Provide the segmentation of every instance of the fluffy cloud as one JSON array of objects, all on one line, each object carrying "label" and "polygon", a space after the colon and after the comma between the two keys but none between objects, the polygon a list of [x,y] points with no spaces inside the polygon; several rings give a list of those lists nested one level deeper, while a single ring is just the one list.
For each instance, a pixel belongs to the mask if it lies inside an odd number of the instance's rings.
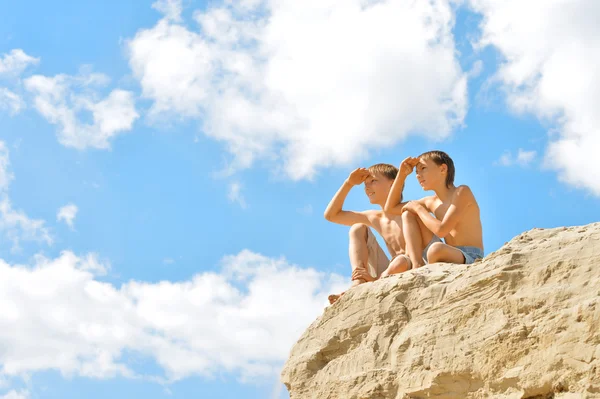
[{"label": "fluffy cloud", "polygon": [[173,380],[192,375],[209,375],[219,372],[233,372],[244,377],[271,376],[280,368],[291,346],[307,326],[322,310],[329,292],[342,290],[346,283],[341,277],[295,266],[282,259],[273,259],[245,250],[236,255],[223,258],[220,273],[209,272],[198,274],[188,281],[149,283],[132,281],[119,287],[98,280],[95,275],[104,268],[94,255],[81,258],[67,251],[55,260],[37,256],[33,265],[10,265],[0,259],[0,343],[4,349],[0,354],[2,372],[6,378],[25,375],[36,371],[54,369],[64,374],[104,378],[120,375],[128,377],[135,377],[135,360],[129,365],[123,355],[125,351],[151,357],[163,368],[167,379]]},{"label": "fluffy cloud", "polygon": [[53,240],[43,220],[32,219],[27,216],[23,211],[14,209],[10,200],[8,193],[8,189],[11,181],[14,177],[10,169],[9,150],[4,142],[0,140],[0,229],[13,244],[13,250],[19,250],[19,244],[22,240],[37,241],[42,241],[51,244]]},{"label": "fluffy cloud", "polygon": [[17,76],[21,74],[28,66],[33,65],[39,63],[39,58],[35,58],[26,54],[23,50],[19,49],[13,49],[10,53],[4,54],[0,59],[0,75]]},{"label": "fluffy cloud", "polygon": [[181,0],[158,0],[151,6],[160,12],[165,15],[165,18],[175,21],[180,21],[181,17],[182,7]]},{"label": "fluffy cloud", "polygon": [[3,141],[0,141],[0,193],[4,193],[7,191],[11,181],[14,179],[14,176],[10,170],[10,160],[8,147],[6,145]]},{"label": "fluffy cloud", "polygon": [[542,119],[555,125],[545,157],[545,164],[558,171],[560,179],[577,187],[585,188],[600,196],[600,165],[596,162],[597,150],[600,146],[600,76],[597,72],[600,68],[600,26],[597,22],[600,18],[600,3],[594,0],[567,1],[559,0],[533,0],[525,2],[516,0],[470,0],[471,6],[483,15],[481,45],[493,45],[506,57],[496,76],[506,91],[508,104],[516,111],[533,113]]},{"label": "fluffy cloud", "polygon": [[0,399],[29,399],[30,395],[28,391],[24,390],[20,391],[12,390],[11,391],[1,396],[0,395]]},{"label": "fluffy cloud", "polygon": [[0,196],[0,232],[4,232],[6,236],[13,244],[12,251],[19,251],[21,241],[40,241],[50,245],[54,242],[47,227],[44,220],[30,218],[25,212],[14,208],[8,196],[4,194]]},{"label": "fluffy cloud", "polygon": [[0,110],[6,110],[12,115],[19,113],[25,107],[25,103],[21,96],[17,93],[20,83],[19,77],[28,66],[38,64],[40,59],[29,56],[22,49],[14,49],[9,53],[7,53],[0,57],[0,80],[6,80],[6,84],[11,84],[13,90],[6,87],[0,87]]},{"label": "fluffy cloud", "polygon": [[241,191],[242,187],[240,183],[238,182],[234,182],[229,185],[228,197],[229,201],[233,203],[237,203],[242,209],[246,209],[247,208],[247,204],[245,199]]},{"label": "fluffy cloud", "polygon": [[10,114],[14,115],[20,112],[25,106],[23,99],[16,93],[6,88],[0,87],[0,110],[8,110]]},{"label": "fluffy cloud", "polygon": [[70,228],[74,228],[74,220],[76,216],[78,211],[78,207],[73,204],[69,204],[60,208],[57,214],[57,221],[64,221]]},{"label": "fluffy cloud", "polygon": [[513,157],[512,153],[510,151],[506,151],[499,159],[498,164],[503,166],[507,166],[518,165],[524,167],[529,165],[535,158],[538,152],[534,151],[527,151],[522,149],[518,149],[517,155]]},{"label": "fluffy cloud", "polygon": [[155,117],[170,115],[180,118],[200,118],[206,135],[224,142],[234,157],[233,168],[249,167],[257,157],[282,158],[282,168],[293,179],[311,178],[319,167],[355,163],[371,150],[391,145],[413,133],[441,140],[462,122],[467,108],[466,77],[457,62],[452,32],[454,18],[447,0],[435,0],[424,2],[383,0],[374,2],[359,0],[289,0],[221,2],[194,14],[197,29],[181,23],[181,0],[155,2],[155,7],[166,14],[153,28],[141,30],[128,42],[129,60],[134,76],[140,81],[143,97],[153,100],[151,114]]},{"label": "fluffy cloud", "polygon": [[[65,146],[80,149],[93,148],[106,149],[110,147],[110,140],[119,134],[131,130],[134,122],[139,116],[135,108],[135,102],[133,93],[119,89],[112,90],[105,98],[100,98],[99,89],[105,86],[110,81],[108,77],[102,74],[86,72],[78,76],[71,76],[62,74],[51,77],[35,75],[25,80],[25,88],[35,95],[34,104],[39,113],[51,123],[59,126],[58,135],[59,142]],[[84,119],[87,114],[91,114],[89,123]]]}]

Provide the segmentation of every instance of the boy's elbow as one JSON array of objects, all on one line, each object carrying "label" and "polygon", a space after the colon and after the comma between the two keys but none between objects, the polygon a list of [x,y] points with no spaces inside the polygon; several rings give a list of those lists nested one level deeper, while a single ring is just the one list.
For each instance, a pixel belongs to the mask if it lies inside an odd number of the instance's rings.
[{"label": "boy's elbow", "polygon": [[333,213],[326,210],[324,213],[324,218],[328,221],[332,222],[335,216]]},{"label": "boy's elbow", "polygon": [[441,227],[436,229],[432,232],[438,237],[441,238],[445,238],[449,233],[449,231],[448,230]]}]

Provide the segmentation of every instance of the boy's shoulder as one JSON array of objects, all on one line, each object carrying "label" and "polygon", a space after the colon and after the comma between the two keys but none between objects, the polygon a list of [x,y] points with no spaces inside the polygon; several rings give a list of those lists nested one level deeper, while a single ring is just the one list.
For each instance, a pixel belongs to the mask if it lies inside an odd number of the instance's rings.
[{"label": "boy's shoulder", "polygon": [[474,197],[472,191],[469,186],[465,185],[461,185],[456,187],[455,193],[454,195],[458,197]]},{"label": "boy's shoulder", "polygon": [[357,212],[365,216],[370,220],[381,217],[383,213],[383,211],[374,209],[370,209]]},{"label": "boy's shoulder", "polygon": [[415,201],[417,202],[424,206],[429,207],[427,206],[437,200],[437,195],[433,194],[435,195],[426,196],[419,199]]},{"label": "boy's shoulder", "polygon": [[462,205],[467,206],[471,204],[476,204],[477,202],[472,191],[469,186],[465,185],[457,186],[454,194],[454,198],[453,202],[460,206]]}]

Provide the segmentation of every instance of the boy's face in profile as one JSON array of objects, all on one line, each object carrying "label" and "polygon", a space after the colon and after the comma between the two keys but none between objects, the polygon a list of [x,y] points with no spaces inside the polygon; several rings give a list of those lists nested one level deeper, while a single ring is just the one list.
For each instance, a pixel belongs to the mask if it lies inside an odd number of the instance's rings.
[{"label": "boy's face in profile", "polygon": [[416,166],[416,175],[420,185],[426,191],[433,190],[441,185],[445,185],[445,176],[443,172],[445,165],[437,165],[433,160],[429,159],[425,160],[420,158]]},{"label": "boy's face in profile", "polygon": [[369,199],[371,204],[378,204],[383,205],[386,201],[390,190],[394,180],[389,179],[385,176],[379,173],[373,172],[366,178],[364,184],[364,188],[365,192]]}]

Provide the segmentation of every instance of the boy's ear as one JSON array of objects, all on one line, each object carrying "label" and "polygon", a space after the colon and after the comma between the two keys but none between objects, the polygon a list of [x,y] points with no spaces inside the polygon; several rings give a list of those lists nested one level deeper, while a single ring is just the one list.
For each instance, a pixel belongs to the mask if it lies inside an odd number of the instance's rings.
[{"label": "boy's ear", "polygon": [[442,173],[446,173],[446,175],[448,171],[448,167],[447,164],[443,164],[441,165],[440,166],[440,170]]}]

